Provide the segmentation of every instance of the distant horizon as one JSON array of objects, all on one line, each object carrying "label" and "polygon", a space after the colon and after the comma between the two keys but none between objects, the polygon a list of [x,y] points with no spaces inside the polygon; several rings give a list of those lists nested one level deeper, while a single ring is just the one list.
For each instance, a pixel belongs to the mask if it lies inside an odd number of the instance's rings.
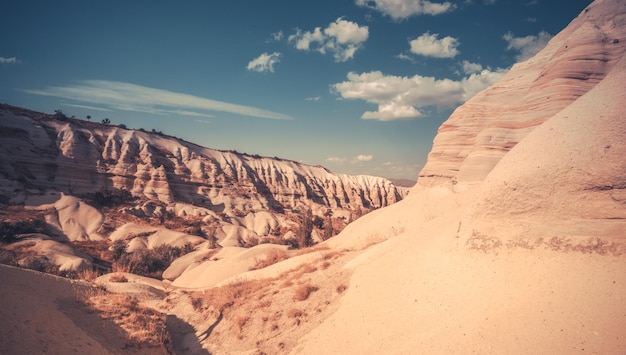
[{"label": "distant horizon", "polygon": [[502,77],[512,65],[533,55],[582,11],[591,1],[574,0],[564,5],[542,0],[468,0],[460,3],[398,0],[326,0],[294,3],[286,0],[275,0],[267,2],[245,1],[214,4],[197,1],[174,3],[163,1],[111,2],[92,4],[71,0],[60,3],[6,0],[0,18],[0,100],[9,104],[51,114],[60,109],[68,116],[97,121],[107,118],[114,124],[159,131],[211,149],[232,150],[323,166],[337,173],[374,176],[415,181],[426,160],[438,128],[458,106]]}]

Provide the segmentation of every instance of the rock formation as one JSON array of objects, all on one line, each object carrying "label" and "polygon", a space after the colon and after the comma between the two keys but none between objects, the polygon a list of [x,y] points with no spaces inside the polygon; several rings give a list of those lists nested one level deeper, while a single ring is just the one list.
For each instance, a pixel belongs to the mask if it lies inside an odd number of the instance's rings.
[{"label": "rock formation", "polygon": [[610,73],[622,56],[626,47],[624,35],[626,7],[617,1],[598,1],[587,8],[562,31],[554,37],[544,49],[531,59],[515,65],[498,83],[479,93],[457,109],[439,129],[427,162],[420,174],[418,184],[422,186],[431,186],[441,184],[473,184],[483,181],[504,155],[538,126],[566,108],[594,87]]},{"label": "rock formation", "polygon": [[0,111],[2,118],[0,122],[0,177],[3,187],[0,193],[11,196],[24,187],[36,187],[40,189],[53,189],[70,194],[92,193],[102,187],[126,189],[134,195],[159,200],[165,203],[180,202],[201,206],[218,212],[271,210],[280,212],[305,207],[311,204],[318,209],[375,209],[397,202],[406,194],[406,190],[396,187],[386,179],[369,176],[353,176],[332,173],[321,166],[310,166],[287,160],[209,149],[165,135],[72,119],[58,120],[46,115],[29,112],[5,105]]}]

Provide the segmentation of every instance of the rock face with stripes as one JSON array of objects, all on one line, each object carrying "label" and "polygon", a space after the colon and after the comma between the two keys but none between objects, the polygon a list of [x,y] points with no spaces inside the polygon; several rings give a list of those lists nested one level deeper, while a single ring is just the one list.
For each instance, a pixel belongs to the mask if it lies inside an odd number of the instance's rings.
[{"label": "rock face with stripes", "polygon": [[443,184],[475,184],[481,182],[513,147],[537,127],[572,104],[602,81],[618,63],[626,48],[624,21],[626,7],[621,1],[595,1],[562,31],[554,37],[542,51],[526,61],[514,65],[501,81],[476,95],[454,111],[447,121],[442,124],[436,136],[427,162],[419,175],[418,184],[422,186],[431,186]]},{"label": "rock face with stripes", "polygon": [[50,116],[4,105],[0,110],[0,179],[6,196],[12,195],[15,189],[22,189],[28,186],[43,189],[54,189],[71,194],[81,194],[93,192],[103,187],[126,189],[134,195],[167,203],[181,202],[209,208],[214,211],[227,213],[236,209],[242,212],[265,210],[276,211],[293,210],[311,205],[321,209],[325,208],[351,210],[380,208],[401,200],[408,191],[383,178],[370,176],[354,176],[333,173],[320,166],[311,166],[288,160],[209,149],[166,135],[73,119],[57,120]]}]

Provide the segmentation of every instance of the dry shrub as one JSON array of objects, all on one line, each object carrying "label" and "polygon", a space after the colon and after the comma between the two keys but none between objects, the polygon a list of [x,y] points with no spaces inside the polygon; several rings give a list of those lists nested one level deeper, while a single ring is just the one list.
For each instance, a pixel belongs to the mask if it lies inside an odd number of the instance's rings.
[{"label": "dry shrub", "polygon": [[260,260],[257,260],[256,263],[250,270],[258,270],[272,265],[289,258],[289,256],[284,250],[280,249],[276,249],[269,252],[265,258]]},{"label": "dry shrub", "polygon": [[131,273],[144,276],[160,279],[163,272],[176,259],[192,251],[193,247],[188,244],[182,247],[176,247],[164,244],[152,249],[139,250],[131,253],[123,253],[115,262],[113,268],[119,268]]},{"label": "dry shrub", "polygon": [[347,288],[348,287],[344,284],[342,284],[336,287],[336,292],[340,294],[344,292]]},{"label": "dry shrub", "polygon": [[110,276],[109,281],[112,282],[120,283],[124,283],[128,282],[128,280],[123,272],[117,272]]},{"label": "dry shrub", "polygon": [[166,327],[165,316],[157,311],[150,309],[139,304],[137,298],[128,295],[118,294],[110,294],[105,291],[92,289],[87,296],[86,301],[87,305],[98,312],[103,319],[111,319],[122,328],[129,340],[136,345],[140,345],[160,346],[170,342]]},{"label": "dry shrub", "polygon": [[305,315],[303,311],[294,307],[287,312],[287,316],[290,318],[299,318]]},{"label": "dry shrub", "polygon": [[295,301],[303,301],[309,298],[310,294],[318,290],[318,287],[310,285],[302,285],[295,288],[293,299]]},{"label": "dry shrub", "polygon": [[85,268],[79,271],[78,272],[78,278],[84,280],[88,281],[92,281],[96,279],[96,278],[100,276],[100,273],[94,268]]},{"label": "dry shrub", "polygon": [[197,311],[201,310],[203,306],[203,302],[202,298],[192,298],[191,303],[195,311]]}]

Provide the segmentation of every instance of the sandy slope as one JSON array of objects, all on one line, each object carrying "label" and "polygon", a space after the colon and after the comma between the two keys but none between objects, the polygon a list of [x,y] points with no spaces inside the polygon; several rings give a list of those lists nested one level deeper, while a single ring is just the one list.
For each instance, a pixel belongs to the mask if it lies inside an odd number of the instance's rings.
[{"label": "sandy slope", "polygon": [[[457,237],[457,228],[463,211],[450,201],[449,212],[372,248],[348,266],[355,269],[348,288],[336,313],[303,338],[292,354],[347,353],[375,354],[380,353],[408,354],[413,353],[473,353],[488,354],[519,353],[618,353],[626,348],[626,272],[626,256],[588,254],[577,252],[554,251],[545,246],[538,246],[531,250],[518,246],[501,246],[484,250],[469,250],[463,239]],[[408,210],[416,200],[408,199],[400,204]],[[391,226],[395,223],[395,215],[386,214]],[[385,216],[386,209],[378,213]]]},{"label": "sandy slope", "polygon": [[160,353],[160,349],[138,349],[127,346],[128,340],[122,336],[121,329],[111,321],[105,321],[77,301],[75,291],[88,288],[68,281],[69,280],[27,270],[0,265],[0,279],[2,283],[0,290],[0,354],[115,354],[126,353],[149,354]]}]

